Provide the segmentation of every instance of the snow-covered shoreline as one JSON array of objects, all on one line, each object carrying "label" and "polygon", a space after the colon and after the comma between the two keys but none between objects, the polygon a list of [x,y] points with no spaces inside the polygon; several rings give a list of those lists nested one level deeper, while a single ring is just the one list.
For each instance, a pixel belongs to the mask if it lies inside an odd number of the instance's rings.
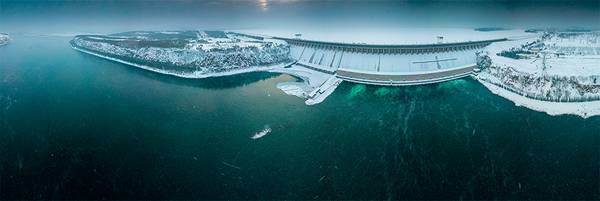
[{"label": "snow-covered shoreline", "polygon": [[73,49],[81,52],[102,58],[150,71],[157,73],[189,79],[198,79],[212,77],[220,77],[246,73],[255,72],[266,72],[287,74],[302,79],[304,82],[286,82],[280,83],[275,86],[284,92],[284,93],[302,98],[309,98],[304,102],[308,105],[312,105],[317,104],[325,100],[326,97],[333,92],[341,80],[334,84],[334,87],[328,87],[325,92],[319,93],[320,96],[310,97],[310,93],[323,89],[318,88],[324,83],[327,82],[329,77],[335,76],[308,69],[303,69],[294,65],[295,62],[285,63],[266,66],[247,67],[242,69],[225,72],[205,74],[199,73],[185,73],[169,71],[135,63],[115,58],[110,57],[72,46]]},{"label": "snow-covered shoreline", "polygon": [[293,64],[293,62],[287,63],[278,64],[266,66],[258,66],[224,72],[205,74],[200,73],[202,72],[186,73],[178,72],[159,69],[144,65],[138,64],[131,62],[103,55],[86,50],[73,46],[72,47],[73,49],[78,51],[92,55],[109,60],[140,68],[146,70],[167,75],[176,76],[176,77],[192,79],[227,76],[245,73],[256,72],[260,71],[269,72],[276,68],[282,68]]},{"label": "snow-covered shoreline", "polygon": [[552,116],[570,114],[579,116],[583,118],[587,118],[593,116],[600,115],[600,101],[576,102],[553,102],[537,100],[526,97],[512,92],[490,83],[478,79],[481,83],[493,93],[514,102],[516,106],[521,106],[537,111],[544,112]]},{"label": "snow-covered shoreline", "polygon": [[576,76],[556,75],[548,75],[541,73],[529,73],[516,70],[519,67],[495,66],[491,66],[477,76],[479,79],[493,84],[502,86],[529,98],[546,101],[559,102],[573,102],[596,101],[600,100],[600,75],[590,75],[586,76],[580,75]]}]

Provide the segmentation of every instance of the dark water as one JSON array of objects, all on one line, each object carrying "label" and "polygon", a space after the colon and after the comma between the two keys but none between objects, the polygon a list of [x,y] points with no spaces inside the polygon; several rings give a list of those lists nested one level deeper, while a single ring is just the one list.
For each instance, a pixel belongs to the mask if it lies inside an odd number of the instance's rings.
[{"label": "dark water", "polygon": [[[288,75],[261,73],[205,80],[185,80],[148,72],[74,51],[67,45],[70,38],[14,36],[13,43],[0,49],[0,199],[322,199],[600,199],[600,117],[585,119],[573,116],[551,116],[519,107],[500,97],[495,96],[482,86],[469,78],[448,83],[415,87],[382,88],[344,83],[323,104],[307,107],[300,98],[286,95],[274,86],[279,82],[296,80]],[[273,128],[271,133],[257,141],[249,138],[266,126]]]}]

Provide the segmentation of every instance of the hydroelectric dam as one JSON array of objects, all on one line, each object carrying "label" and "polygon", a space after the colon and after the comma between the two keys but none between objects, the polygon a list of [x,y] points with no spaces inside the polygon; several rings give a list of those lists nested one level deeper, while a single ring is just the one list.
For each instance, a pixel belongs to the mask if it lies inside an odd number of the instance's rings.
[{"label": "hydroelectric dam", "polygon": [[462,41],[445,42],[442,36],[430,36],[429,42],[417,44],[387,44],[379,43],[330,41],[311,38],[302,38],[300,34],[291,37],[247,34],[252,37],[262,37],[281,40],[287,42],[290,46],[290,57],[294,60],[294,64],[284,70],[273,70],[277,72],[286,73],[300,77],[309,82],[310,87],[307,96],[306,104],[312,105],[322,102],[327,96],[331,94],[342,81],[365,84],[387,86],[401,86],[431,84],[457,79],[472,75],[477,70],[476,53],[492,43],[510,40],[505,37],[489,37],[479,40],[462,39]]},{"label": "hydroelectric dam", "polygon": [[504,38],[500,39],[467,42],[412,45],[383,45],[353,44],[330,42],[311,41],[298,39],[275,37],[277,39],[283,40],[290,44],[290,56],[297,61],[297,65],[334,75],[342,80],[365,84],[398,86],[427,84],[441,82],[464,77],[470,75],[476,66],[476,52],[481,50],[490,43],[508,40]]}]

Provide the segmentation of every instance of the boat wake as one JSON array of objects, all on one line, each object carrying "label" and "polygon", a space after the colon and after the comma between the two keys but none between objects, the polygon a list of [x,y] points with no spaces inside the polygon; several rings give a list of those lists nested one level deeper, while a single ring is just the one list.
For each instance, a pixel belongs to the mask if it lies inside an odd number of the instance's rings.
[{"label": "boat wake", "polygon": [[261,138],[265,136],[271,132],[272,130],[267,124],[264,129],[254,134],[254,135],[250,138],[254,140],[257,139]]}]

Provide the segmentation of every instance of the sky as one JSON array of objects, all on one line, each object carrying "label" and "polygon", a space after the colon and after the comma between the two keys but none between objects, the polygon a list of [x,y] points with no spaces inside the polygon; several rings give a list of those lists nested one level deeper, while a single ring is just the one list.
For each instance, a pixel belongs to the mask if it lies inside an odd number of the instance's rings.
[{"label": "sky", "polygon": [[326,30],[333,27],[376,29],[382,29],[388,27],[432,27],[455,28],[498,27],[513,28],[583,28],[600,29],[600,0],[580,1],[557,0],[551,1],[537,0],[521,1],[499,0],[427,1],[347,0],[205,0],[201,1],[185,0],[99,0],[74,1],[0,0],[0,32],[46,33],[85,32],[105,33],[136,30],[228,29],[293,28],[314,28]]}]

